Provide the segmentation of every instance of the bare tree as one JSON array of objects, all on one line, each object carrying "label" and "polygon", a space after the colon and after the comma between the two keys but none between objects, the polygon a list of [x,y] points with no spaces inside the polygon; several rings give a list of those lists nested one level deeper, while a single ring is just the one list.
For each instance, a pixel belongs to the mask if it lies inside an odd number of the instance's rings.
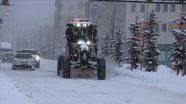
[{"label": "bare tree", "polygon": [[10,0],[2,0],[2,1],[1,5],[8,6],[10,6],[9,1]]}]

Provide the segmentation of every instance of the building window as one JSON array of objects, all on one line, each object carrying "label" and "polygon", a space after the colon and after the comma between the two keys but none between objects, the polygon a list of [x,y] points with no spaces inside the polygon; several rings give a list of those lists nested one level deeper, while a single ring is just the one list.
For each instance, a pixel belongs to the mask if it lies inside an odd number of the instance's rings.
[{"label": "building window", "polygon": [[186,12],[186,4],[182,4],[182,12]]},{"label": "building window", "polygon": [[97,8],[98,7],[98,3],[92,3],[91,6],[91,8]]},{"label": "building window", "polygon": [[161,10],[161,4],[156,4],[156,12],[160,12]]},{"label": "building window", "polygon": [[141,10],[141,12],[145,12],[145,4],[141,4],[140,12]]},{"label": "building window", "polygon": [[175,4],[171,4],[171,10],[169,11],[174,12],[175,12],[175,7],[176,5]]},{"label": "building window", "polygon": [[167,28],[166,24],[162,24],[162,32],[166,32],[166,28]]},{"label": "building window", "polygon": [[163,12],[168,12],[168,4],[163,4]]},{"label": "building window", "polygon": [[136,10],[136,4],[131,4],[131,12],[135,12]]},{"label": "building window", "polygon": [[69,11],[72,13],[76,12],[75,11],[75,5],[69,5]]},{"label": "building window", "polygon": [[158,22],[155,26],[155,31],[158,32],[159,32],[159,26]]}]

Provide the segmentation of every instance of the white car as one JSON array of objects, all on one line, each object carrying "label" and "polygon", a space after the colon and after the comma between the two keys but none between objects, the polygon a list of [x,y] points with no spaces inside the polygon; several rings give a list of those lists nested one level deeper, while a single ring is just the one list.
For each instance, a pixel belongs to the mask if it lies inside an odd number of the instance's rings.
[{"label": "white car", "polygon": [[12,64],[12,68],[13,70],[20,69],[28,69],[35,70],[35,61],[31,54],[29,53],[17,53],[15,56],[15,57]]}]

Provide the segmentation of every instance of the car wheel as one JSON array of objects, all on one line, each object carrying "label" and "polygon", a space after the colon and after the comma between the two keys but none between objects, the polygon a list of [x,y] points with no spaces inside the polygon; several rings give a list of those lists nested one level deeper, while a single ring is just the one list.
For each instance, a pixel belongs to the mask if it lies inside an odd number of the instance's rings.
[{"label": "car wheel", "polygon": [[12,70],[16,70],[17,69],[12,66]]}]

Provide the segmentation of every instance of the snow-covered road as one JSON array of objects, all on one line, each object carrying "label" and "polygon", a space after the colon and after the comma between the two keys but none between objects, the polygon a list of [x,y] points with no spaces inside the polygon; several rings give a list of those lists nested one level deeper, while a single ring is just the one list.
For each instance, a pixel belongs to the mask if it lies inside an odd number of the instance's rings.
[{"label": "snow-covered road", "polygon": [[[160,77],[155,78],[155,75],[160,76],[158,72],[156,73],[148,73],[140,71],[132,72],[128,71],[124,71],[122,73],[120,68],[117,74],[113,71],[109,71],[115,73],[109,73],[106,80],[97,80],[96,76],[85,78],[73,77],[70,79],[64,79],[57,76],[56,69],[57,62],[50,60],[41,60],[41,68],[37,69],[34,71],[11,70],[11,63],[0,63],[0,104],[186,104],[186,91],[180,88],[186,88],[185,85],[186,77],[178,76],[170,73],[166,74],[164,78]],[[171,78],[175,77],[177,82],[175,86],[172,80],[167,78]],[[5,89],[4,86],[9,86]],[[136,75],[141,74],[142,75]]]}]

